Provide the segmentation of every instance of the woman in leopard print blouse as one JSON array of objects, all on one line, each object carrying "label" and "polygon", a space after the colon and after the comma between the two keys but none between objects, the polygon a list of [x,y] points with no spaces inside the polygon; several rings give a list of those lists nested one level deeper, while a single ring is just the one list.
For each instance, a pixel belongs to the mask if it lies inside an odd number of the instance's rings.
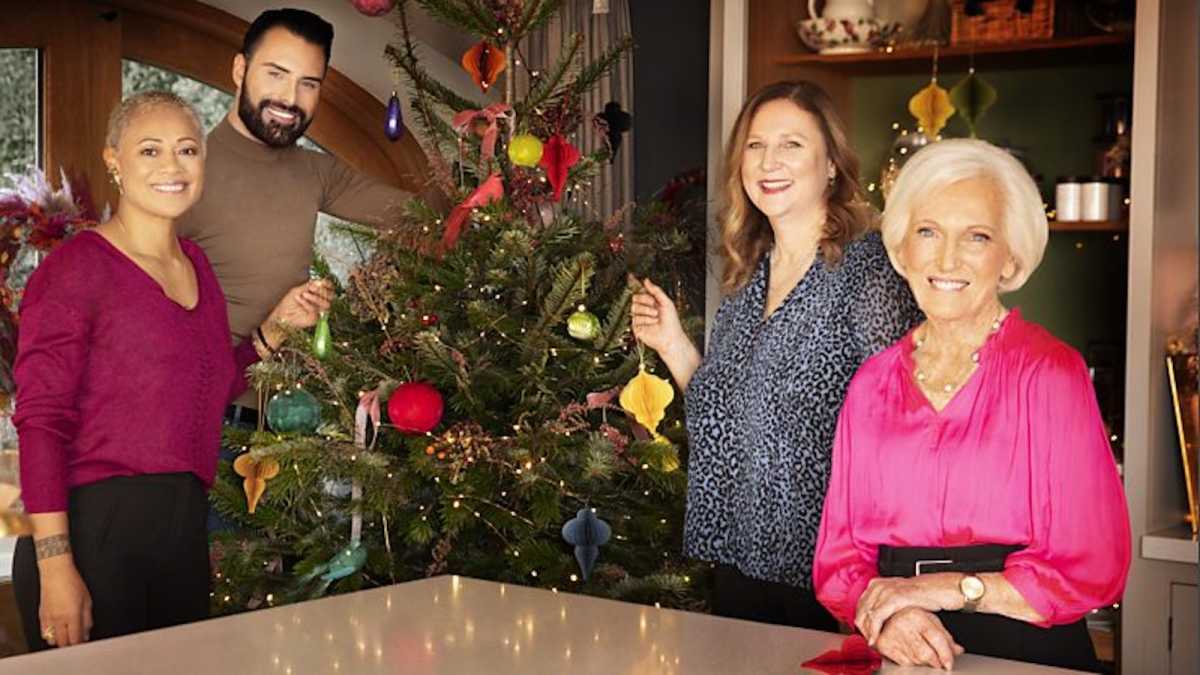
[{"label": "woman in leopard print blouse", "polygon": [[761,89],[744,105],[726,149],[721,218],[722,300],[703,356],[685,334],[671,299],[647,279],[632,309],[634,334],[658,353],[685,394],[690,453],[685,553],[717,564],[711,609],[720,615],[834,631],[838,624],[813,596],[811,577],[813,554],[829,474],[835,422],[850,378],[867,357],[898,339],[920,318],[905,281],[894,272],[877,233],[870,233],[854,156],[828,94],[810,82],[783,82]]}]

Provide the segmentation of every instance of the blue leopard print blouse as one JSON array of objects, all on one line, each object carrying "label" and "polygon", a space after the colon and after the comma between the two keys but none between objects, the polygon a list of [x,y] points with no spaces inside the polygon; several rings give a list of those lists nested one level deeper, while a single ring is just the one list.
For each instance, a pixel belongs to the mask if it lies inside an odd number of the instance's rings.
[{"label": "blue leopard print blouse", "polygon": [[819,253],[806,274],[767,321],[762,320],[769,275],[769,255],[764,255],[751,279],[740,291],[724,300],[718,310],[705,356],[684,394],[690,453],[684,549],[689,557],[733,565],[749,577],[810,589],[813,554],[831,465],[831,452],[837,417],[850,379],[864,360],[899,339],[922,318],[906,282],[893,270],[878,233],[873,232],[847,245],[841,264],[829,265]]}]

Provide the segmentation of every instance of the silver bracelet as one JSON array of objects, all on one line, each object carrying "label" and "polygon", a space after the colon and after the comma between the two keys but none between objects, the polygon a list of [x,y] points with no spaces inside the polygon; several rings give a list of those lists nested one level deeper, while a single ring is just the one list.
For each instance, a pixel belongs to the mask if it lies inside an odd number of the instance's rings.
[{"label": "silver bracelet", "polygon": [[36,557],[38,561],[57,556],[71,553],[71,548],[70,541],[67,534],[57,534],[39,539],[34,539]]}]

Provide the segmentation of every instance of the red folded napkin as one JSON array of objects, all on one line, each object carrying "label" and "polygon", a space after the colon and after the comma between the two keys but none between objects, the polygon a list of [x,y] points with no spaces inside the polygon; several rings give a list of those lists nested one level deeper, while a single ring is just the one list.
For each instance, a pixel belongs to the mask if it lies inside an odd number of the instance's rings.
[{"label": "red folded napkin", "polygon": [[831,675],[870,675],[878,670],[882,664],[882,657],[868,645],[865,639],[860,635],[852,635],[845,639],[840,650],[831,650],[803,663],[802,667],[816,670]]}]

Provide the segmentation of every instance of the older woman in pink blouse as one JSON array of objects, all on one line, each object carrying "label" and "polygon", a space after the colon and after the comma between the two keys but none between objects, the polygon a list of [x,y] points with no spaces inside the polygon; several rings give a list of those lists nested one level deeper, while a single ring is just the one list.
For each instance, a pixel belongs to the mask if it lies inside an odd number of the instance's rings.
[{"label": "older woman in pink blouse", "polygon": [[1130,559],[1130,530],[1124,496],[1084,361],[1077,352],[1000,302],[999,294],[1020,288],[1040,262],[1049,234],[1039,192],[1024,168],[1006,152],[978,140],[946,140],[923,149],[908,162],[894,186],[883,221],[883,238],[894,266],[906,278],[927,320],[896,344],[865,362],[849,386],[836,433],[831,477],[815,554],[814,585],[819,600],[843,621],[854,624],[884,655],[899,663],[949,668],[962,651],[1092,671],[1098,667],[1083,617],[1093,609],[1115,602],[1123,590]]}]

